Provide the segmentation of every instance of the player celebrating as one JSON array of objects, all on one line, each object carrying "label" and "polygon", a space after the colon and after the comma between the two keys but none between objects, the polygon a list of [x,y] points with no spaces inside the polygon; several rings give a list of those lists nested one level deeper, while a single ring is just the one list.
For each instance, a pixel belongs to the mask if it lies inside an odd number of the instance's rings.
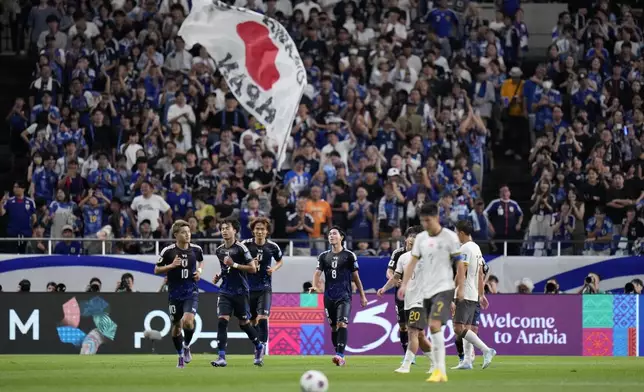
[{"label": "player celebrating", "polygon": [[[274,242],[266,239],[271,228],[270,221],[264,217],[259,217],[253,221],[250,225],[254,238],[245,240],[242,242],[249,250],[251,255],[257,262],[257,273],[248,276],[248,280],[250,289],[250,303],[251,323],[257,328],[260,341],[265,347],[268,340],[268,319],[270,314],[272,287],[272,274],[281,268],[283,264],[281,248]],[[274,259],[277,263],[273,266],[271,266]]]},{"label": "player celebrating", "polygon": [[486,308],[487,304],[484,295],[484,260],[478,245],[472,241],[471,234],[473,230],[472,225],[469,221],[463,220],[458,222],[456,229],[459,240],[463,244],[460,248],[462,262],[457,265],[455,310],[453,322],[455,334],[463,340],[464,345],[463,350],[465,354],[463,362],[453,369],[472,369],[471,349],[470,344],[482,351],[484,355],[483,369],[487,368],[496,354],[495,350],[488,347],[477,335],[472,329],[480,299]]},{"label": "player celebrating", "polygon": [[[169,311],[172,322],[172,340],[179,356],[177,368],[182,368],[192,360],[190,346],[194,332],[194,319],[198,306],[198,281],[202,272],[203,252],[201,247],[190,243],[191,235],[189,224],[183,220],[178,220],[172,225],[171,232],[176,239],[176,243],[166,247],[161,251],[159,260],[154,269],[154,274],[166,274],[169,294]],[[183,329],[184,336],[180,335]]]},{"label": "player celebrating", "polygon": [[422,206],[420,212],[420,220],[425,231],[417,235],[411,253],[412,257],[405,269],[403,275],[403,282],[398,292],[399,299],[403,299],[407,292],[407,288],[417,266],[420,262],[419,270],[423,277],[424,295],[424,306],[428,314],[428,322],[430,327],[434,368],[427,382],[447,382],[445,362],[445,342],[441,328],[450,318],[450,305],[454,296],[454,279],[453,266],[461,260],[459,249],[460,244],[457,235],[450,230],[442,227],[439,222],[439,213],[438,206],[434,203],[427,203]]},{"label": "player celebrating", "polygon": [[[407,317],[404,306],[404,301],[398,300],[396,293],[394,293],[396,313],[397,315],[397,320],[399,327],[399,336],[404,355],[406,355],[409,339],[407,324]],[[405,253],[412,249],[407,249],[406,244],[392,252],[386,273],[386,277],[388,281],[394,279],[400,257]],[[405,232],[406,243],[409,241],[410,228]],[[399,279],[394,281],[396,289],[397,290],[401,280]],[[417,233],[414,233],[414,238]]]},{"label": "player celebrating", "polygon": [[256,329],[250,324],[249,299],[249,287],[247,277],[248,272],[252,274],[257,273],[256,261],[251,256],[247,247],[235,239],[240,227],[238,221],[228,218],[221,223],[220,230],[224,243],[217,248],[215,253],[220,262],[221,270],[220,275],[216,275],[213,281],[215,284],[221,279],[220,291],[217,306],[218,320],[218,346],[219,356],[217,360],[210,362],[213,367],[223,367],[227,366],[225,354],[226,353],[228,325],[230,316],[234,314],[239,321],[240,328],[244,331],[255,346],[255,352],[254,365],[263,366],[264,346],[260,341]]},{"label": "player celebrating", "polygon": [[362,307],[366,307],[367,301],[358,271],[359,269],[356,255],[342,246],[346,234],[340,229],[335,226],[328,232],[328,239],[331,249],[321,253],[318,257],[318,264],[313,279],[311,291],[321,292],[320,279],[323,272],[325,276],[324,299],[325,312],[332,330],[332,341],[337,353],[332,360],[337,366],[345,366],[344,351],[347,343],[348,335],[347,327],[351,313],[352,281],[354,282],[360,295]]},{"label": "player celebrating", "polygon": [[[403,310],[407,315],[406,319],[402,319],[405,327],[409,327],[409,346],[402,364],[395,372],[400,373],[409,373],[411,365],[415,359],[415,355],[418,350],[419,346],[432,362],[431,345],[424,333],[424,330],[427,326],[427,319],[426,312],[423,306],[424,298],[424,289],[423,278],[421,269],[422,265],[418,264],[411,277],[407,291],[404,296],[403,306]],[[377,295],[381,296],[392,287],[396,286],[400,281],[403,275],[404,269],[411,259],[411,253],[416,235],[422,231],[422,228],[415,226],[407,229],[405,234],[406,238],[405,248],[406,252],[398,257],[397,260],[395,273],[382,288],[378,290]]]}]

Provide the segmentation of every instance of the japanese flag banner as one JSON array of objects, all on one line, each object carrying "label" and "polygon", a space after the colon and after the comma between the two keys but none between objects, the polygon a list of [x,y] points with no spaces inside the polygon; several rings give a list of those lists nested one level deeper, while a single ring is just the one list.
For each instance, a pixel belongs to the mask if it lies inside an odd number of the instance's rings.
[{"label": "japanese flag banner", "polygon": [[278,169],[283,162],[285,154],[283,150],[291,132],[292,126],[307,80],[305,69],[295,44],[284,27],[273,19],[249,10],[230,6],[220,1],[204,0],[193,0],[193,7],[180,29],[179,34],[190,48],[196,44],[202,45],[213,59],[218,69],[228,84],[231,91],[244,108],[266,127],[267,134],[278,147]]}]

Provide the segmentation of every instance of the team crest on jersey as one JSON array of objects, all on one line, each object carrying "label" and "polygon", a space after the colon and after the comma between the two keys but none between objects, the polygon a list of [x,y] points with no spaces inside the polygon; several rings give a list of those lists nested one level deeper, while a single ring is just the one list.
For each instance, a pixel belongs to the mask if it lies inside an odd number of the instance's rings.
[{"label": "team crest on jersey", "polygon": [[509,207],[509,212],[514,212],[514,207],[512,206]]},{"label": "team crest on jersey", "polygon": [[180,199],[180,203],[181,205],[185,205],[186,204],[186,200],[184,199]]},{"label": "team crest on jersey", "polygon": [[27,203],[25,203],[25,209],[28,211],[30,209],[30,205],[27,201]]}]

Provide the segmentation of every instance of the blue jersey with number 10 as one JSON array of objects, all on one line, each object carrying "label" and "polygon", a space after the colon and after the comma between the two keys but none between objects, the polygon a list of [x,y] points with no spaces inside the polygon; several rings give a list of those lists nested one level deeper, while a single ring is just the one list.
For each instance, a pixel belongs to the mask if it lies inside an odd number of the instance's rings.
[{"label": "blue jersey with number 10", "polygon": [[172,244],[161,251],[159,260],[157,266],[164,266],[172,264],[177,255],[181,260],[181,265],[168,271],[167,276],[168,291],[170,300],[184,300],[192,298],[195,293],[198,293],[198,285],[194,278],[194,273],[196,272],[198,263],[203,262],[203,252],[200,246],[190,243],[187,249],[183,249],[174,244]]}]

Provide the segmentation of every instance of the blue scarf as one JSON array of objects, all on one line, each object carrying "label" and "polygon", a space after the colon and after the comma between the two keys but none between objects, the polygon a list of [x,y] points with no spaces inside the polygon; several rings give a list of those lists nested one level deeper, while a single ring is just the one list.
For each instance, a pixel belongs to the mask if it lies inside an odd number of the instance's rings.
[{"label": "blue scarf", "polygon": [[487,82],[485,81],[481,82],[480,81],[481,86],[478,92],[478,97],[480,98],[484,98],[486,94]]}]

